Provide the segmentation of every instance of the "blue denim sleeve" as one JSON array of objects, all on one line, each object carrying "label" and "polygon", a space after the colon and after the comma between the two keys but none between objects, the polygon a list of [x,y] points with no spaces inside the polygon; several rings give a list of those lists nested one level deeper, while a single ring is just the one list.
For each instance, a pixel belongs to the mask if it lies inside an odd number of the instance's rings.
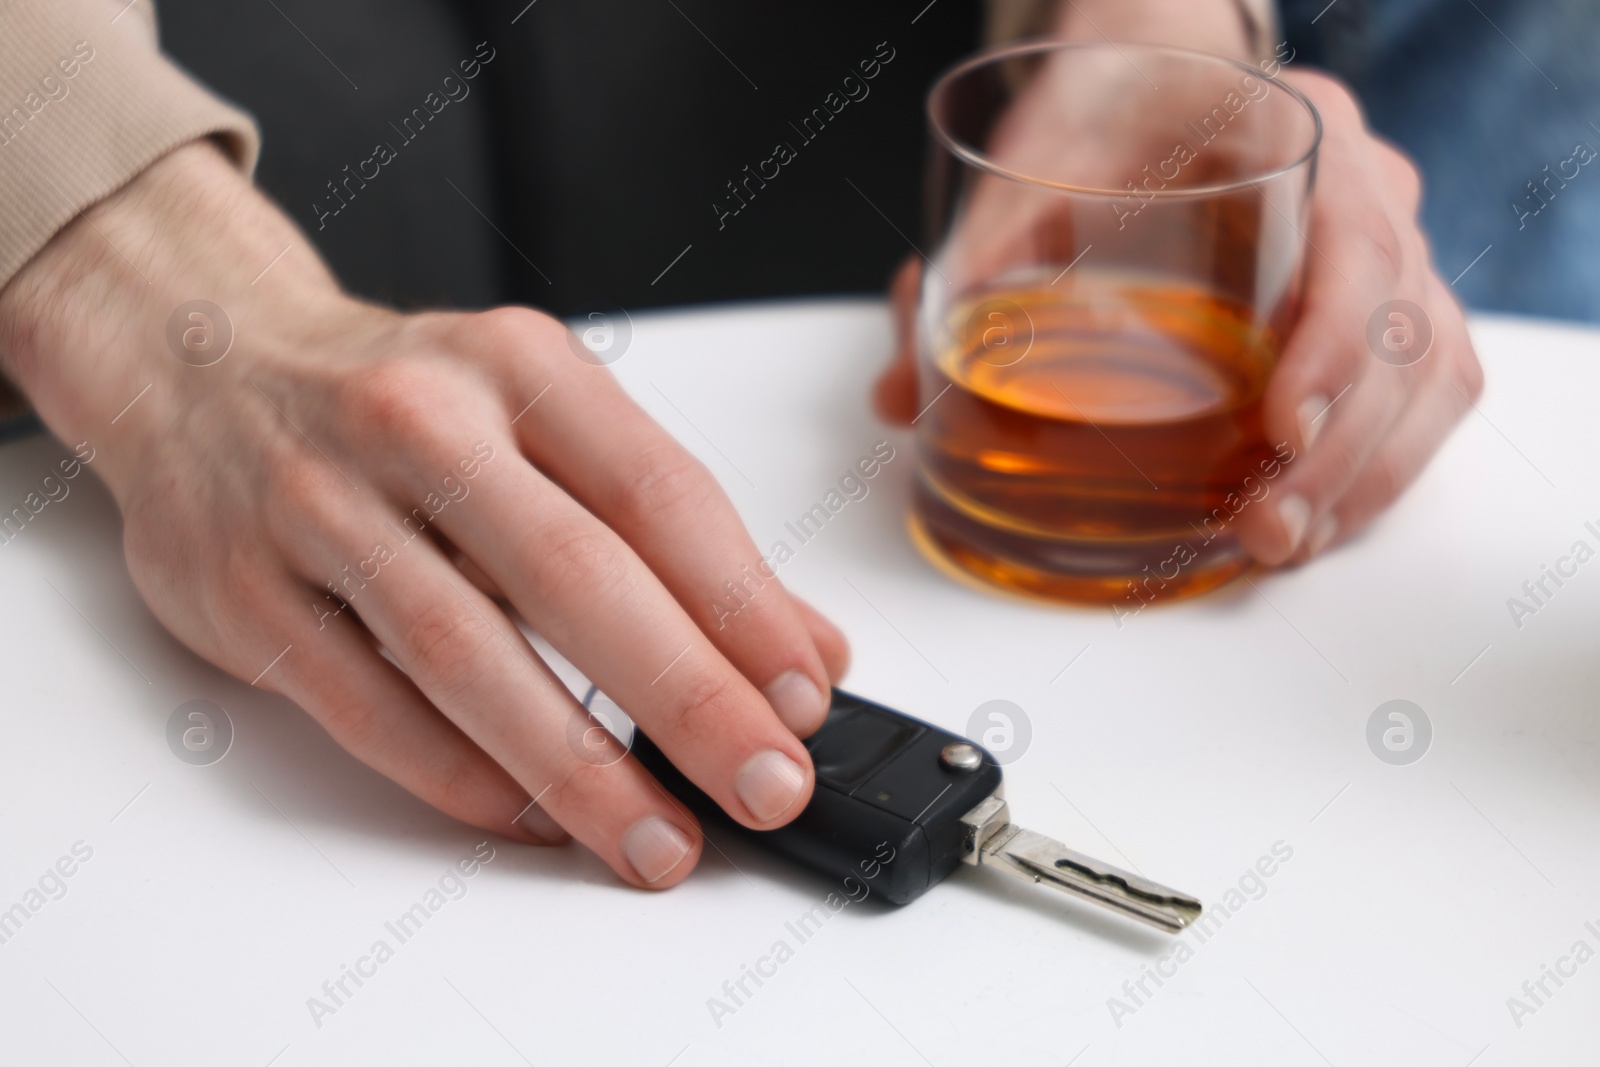
[{"label": "blue denim sleeve", "polygon": [[1361,99],[1374,131],[1397,144],[1416,161],[1424,177],[1423,224],[1433,246],[1436,268],[1469,307],[1600,322],[1600,67],[1593,54],[1600,37],[1600,5],[1581,0],[1281,0],[1284,33],[1300,64],[1319,66],[1344,78]]}]

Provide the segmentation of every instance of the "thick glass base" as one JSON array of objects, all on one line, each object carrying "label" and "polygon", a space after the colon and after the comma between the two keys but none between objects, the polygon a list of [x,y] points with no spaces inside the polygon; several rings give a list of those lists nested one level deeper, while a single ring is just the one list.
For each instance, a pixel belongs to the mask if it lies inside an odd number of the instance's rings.
[{"label": "thick glass base", "polygon": [[1229,533],[1219,533],[1209,539],[1198,533],[1188,537],[1168,534],[1146,539],[1086,540],[1044,537],[1000,528],[981,522],[945,501],[918,479],[914,488],[913,508],[908,522],[912,540],[937,568],[957,578],[970,577],[1002,590],[1055,601],[1111,605],[1119,613],[1134,612],[1146,605],[1191,597],[1213,590],[1249,570],[1252,561]]}]

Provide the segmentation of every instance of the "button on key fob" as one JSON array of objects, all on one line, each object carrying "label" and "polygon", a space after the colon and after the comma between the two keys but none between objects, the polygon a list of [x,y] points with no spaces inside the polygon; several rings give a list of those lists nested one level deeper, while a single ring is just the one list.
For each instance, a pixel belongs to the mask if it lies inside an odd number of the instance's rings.
[{"label": "button on key fob", "polygon": [[[824,725],[805,742],[815,766],[816,786],[809,805],[789,824],[772,831],[741,831],[771,849],[832,878],[854,878],[897,905],[912,901],[963,865],[996,868],[1023,880],[1044,884],[1174,933],[1198,919],[1203,905],[1192,897],[1073,851],[1047,837],[1012,825],[1002,791],[1002,772],[991,754],[964,738],[836,688]],[[641,731],[635,730],[632,752],[662,784],[703,817],[719,811],[710,798],[691,784]]]}]

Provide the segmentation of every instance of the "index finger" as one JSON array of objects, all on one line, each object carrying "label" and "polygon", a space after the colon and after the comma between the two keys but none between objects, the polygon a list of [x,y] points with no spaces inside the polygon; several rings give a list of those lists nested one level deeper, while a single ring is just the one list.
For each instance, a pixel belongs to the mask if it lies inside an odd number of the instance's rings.
[{"label": "index finger", "polygon": [[522,343],[509,359],[511,372],[530,394],[549,387],[549,395],[513,424],[520,446],[536,466],[626,542],[722,655],[760,690],[780,719],[801,737],[818,728],[827,712],[830,677],[804,619],[778,577],[782,553],[762,556],[725,492],[705,467],[628,396],[608,370],[569,356],[566,334],[561,349],[552,353]]}]

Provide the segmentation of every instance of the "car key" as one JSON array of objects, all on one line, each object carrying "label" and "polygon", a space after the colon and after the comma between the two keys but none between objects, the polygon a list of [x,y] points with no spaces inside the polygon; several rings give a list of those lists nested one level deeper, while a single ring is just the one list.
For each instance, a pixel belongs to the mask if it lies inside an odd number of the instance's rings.
[{"label": "car key", "polygon": [[[740,831],[794,860],[826,875],[863,881],[896,905],[914,900],[962,865],[992,867],[1023,880],[1042,883],[1176,934],[1200,917],[1202,906],[1197,899],[1071,850],[1055,840],[1012,824],[1003,794],[1001,768],[990,753],[967,739],[835,688],[826,721],[805,743],[815,766],[816,786],[809,805],[789,824],[772,831]],[[680,773],[642,731],[635,729],[631,751],[665,787],[701,816],[719,815],[719,807]],[[583,703],[588,708],[597,692],[592,685]]]}]

